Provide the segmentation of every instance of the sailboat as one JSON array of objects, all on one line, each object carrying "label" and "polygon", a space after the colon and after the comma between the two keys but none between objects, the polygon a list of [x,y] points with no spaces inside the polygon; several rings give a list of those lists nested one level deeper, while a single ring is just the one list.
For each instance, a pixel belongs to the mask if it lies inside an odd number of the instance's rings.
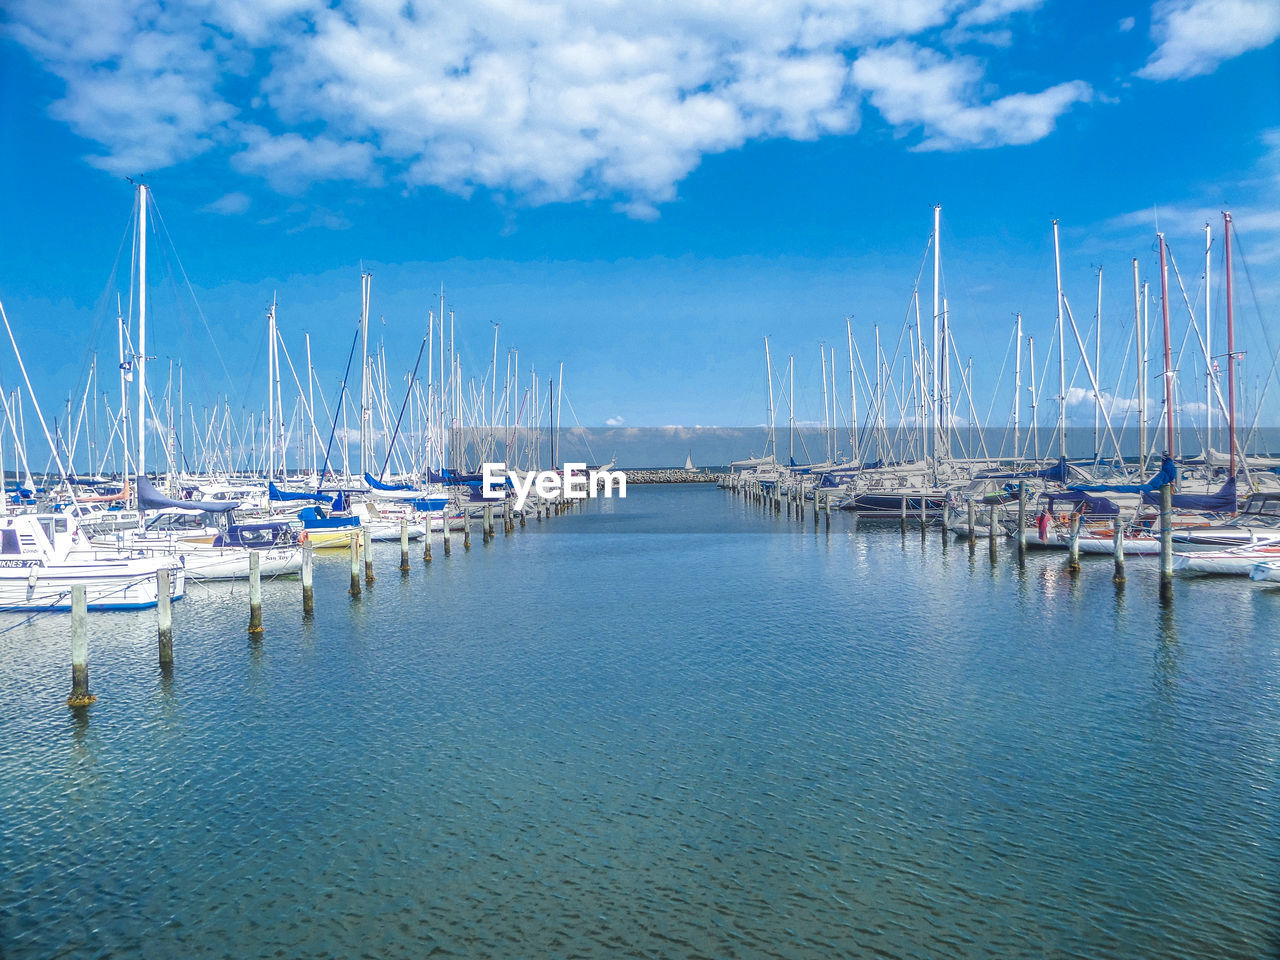
[{"label": "sailboat", "polygon": [[683,469],[688,472],[696,472],[697,470],[693,463],[690,451],[686,459],[686,463]]}]

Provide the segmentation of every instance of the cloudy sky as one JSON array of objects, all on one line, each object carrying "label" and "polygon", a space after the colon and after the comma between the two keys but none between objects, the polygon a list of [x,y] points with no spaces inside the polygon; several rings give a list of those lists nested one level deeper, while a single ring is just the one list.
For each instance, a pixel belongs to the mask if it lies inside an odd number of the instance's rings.
[{"label": "cloudy sky", "polygon": [[[870,367],[877,329],[887,354],[900,342],[918,275],[927,325],[932,285],[925,259],[934,204],[943,204],[943,281],[961,364],[973,363],[976,410],[1003,425],[1011,395],[1011,338],[1016,311],[1036,341],[1038,367],[1051,361],[1055,300],[1051,219],[1061,220],[1064,285],[1083,337],[1092,336],[1099,266],[1103,269],[1103,387],[1119,399],[1132,393],[1132,257],[1156,288],[1155,230],[1166,232],[1191,309],[1203,317],[1204,223],[1214,226],[1213,314],[1222,316],[1220,210],[1232,209],[1237,227],[1245,375],[1255,392],[1265,380],[1280,334],[1266,332],[1280,291],[1280,6],[1272,0],[1158,0],[1154,3],[1047,0],[780,0],[396,2],[73,0],[8,0],[0,17],[0,169],[5,175],[5,248],[0,293],[40,389],[55,401],[83,388],[86,357],[97,348],[114,364],[116,290],[128,291],[130,177],[147,177],[162,221],[151,344],[159,363],[182,359],[190,397],[229,393],[250,411],[265,392],[264,309],[274,294],[291,351],[311,332],[316,365],[333,393],[360,305],[360,270],[374,272],[373,310],[391,361],[409,366],[442,283],[469,369],[483,377],[497,323],[503,360],[510,346],[545,379],[562,360],[575,415],[585,424],[761,423],[766,406],[763,337],[769,335],[775,360],[795,355],[797,415],[821,420],[820,342],[835,350],[842,383],[848,382],[845,316]],[[1189,346],[1179,364],[1180,391],[1203,400],[1203,362]],[[1178,281],[1173,285],[1175,340],[1192,342]],[[1080,406],[1089,380],[1069,344],[1068,369]]]}]

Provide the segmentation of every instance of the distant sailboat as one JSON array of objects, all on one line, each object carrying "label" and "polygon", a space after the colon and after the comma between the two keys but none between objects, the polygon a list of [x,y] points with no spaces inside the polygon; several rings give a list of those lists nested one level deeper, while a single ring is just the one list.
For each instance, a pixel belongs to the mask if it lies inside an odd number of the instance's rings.
[{"label": "distant sailboat", "polygon": [[690,472],[696,472],[697,468],[693,464],[690,451],[686,459],[686,463],[683,470]]}]

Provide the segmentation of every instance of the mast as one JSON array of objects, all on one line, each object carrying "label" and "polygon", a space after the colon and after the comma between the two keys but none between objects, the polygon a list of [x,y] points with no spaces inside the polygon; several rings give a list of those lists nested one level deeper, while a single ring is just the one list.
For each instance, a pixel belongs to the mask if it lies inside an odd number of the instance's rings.
[{"label": "mast", "polygon": [[1173,419],[1170,326],[1168,304],[1168,294],[1165,240],[1163,233],[1158,233],[1162,314],[1164,341],[1164,378],[1165,384],[1166,454],[1172,457],[1174,452],[1174,434]]},{"label": "mast", "polygon": [[310,473],[317,474],[317,459],[316,437],[317,431],[315,416],[314,397],[314,370],[312,362],[309,332],[306,332],[305,339],[309,383],[308,388],[308,410],[312,425],[310,440]]},{"label": "mast", "polygon": [[1101,376],[1100,364],[1101,358],[1102,323],[1101,316],[1102,288],[1102,266],[1098,267],[1095,353],[1094,376],[1097,387],[1094,394],[1094,457],[1096,462],[1100,455],[1100,420],[1102,400],[1100,392]]},{"label": "mast", "polygon": [[275,467],[276,445],[276,418],[278,413],[275,404],[277,376],[276,371],[277,362],[275,335],[275,321],[276,299],[273,293],[273,303],[269,306],[267,315],[268,355],[268,407],[267,422],[269,441],[268,474],[274,481],[276,474]]},{"label": "mast", "polygon": [[772,378],[771,359],[767,335],[764,339],[766,357],[766,364],[769,404],[769,432],[766,450],[769,444],[773,443],[774,455],[776,461],[775,409]]},{"label": "mast", "polygon": [[940,392],[940,371],[937,360],[942,354],[939,337],[940,307],[940,204],[934,205],[933,239],[933,324],[930,362],[932,369],[931,401],[934,414],[934,427],[939,432],[934,444],[935,459],[943,449],[942,436],[943,427],[939,414],[941,397]]},{"label": "mast", "polygon": [[1039,461],[1037,410],[1038,400],[1036,389],[1036,372],[1034,348],[1034,337],[1028,337],[1029,362],[1031,377],[1031,429],[1034,460]]},{"label": "mast", "polygon": [[371,439],[370,434],[372,419],[370,406],[371,400],[370,393],[371,389],[368,350],[368,325],[372,274],[366,272],[361,274],[362,286],[361,331],[362,347],[362,375],[360,421],[360,469],[362,475],[369,471]]},{"label": "mast", "polygon": [[1205,312],[1206,374],[1206,426],[1205,449],[1207,462],[1212,449],[1213,407],[1213,389],[1215,378],[1213,367],[1211,329],[1211,226],[1207,221],[1204,227],[1205,237]]},{"label": "mast", "polygon": [[1236,458],[1237,451],[1235,421],[1235,367],[1233,297],[1233,277],[1230,240],[1232,219],[1230,212],[1224,212],[1224,246],[1226,290],[1228,382],[1228,416],[1230,477],[1236,475]]},{"label": "mast", "polygon": [[831,461],[830,426],[830,421],[828,417],[828,410],[829,402],[827,386],[826,354],[824,344],[820,343],[820,353],[822,368],[823,400],[823,420],[824,438],[826,442],[827,462]]},{"label": "mast", "polygon": [[789,459],[790,463],[794,463],[794,436],[795,422],[794,399],[794,355],[790,355],[788,364],[789,384]]},{"label": "mast", "polygon": [[1020,312],[1016,316],[1016,350],[1015,373],[1015,392],[1013,416],[1014,422],[1014,454],[1015,460],[1020,458],[1021,454],[1020,439],[1020,397],[1022,378],[1022,318]]},{"label": "mast", "polygon": [[1060,260],[1059,231],[1059,222],[1056,218],[1052,221],[1053,229],[1056,285],[1056,319],[1058,342],[1059,372],[1059,416],[1058,427],[1060,456],[1066,458],[1066,393],[1065,370],[1065,340],[1062,305],[1063,301]]},{"label": "mast", "polygon": [[138,442],[137,473],[140,477],[145,475],[146,469],[145,446],[146,442],[145,413],[146,387],[145,383],[146,355],[146,212],[148,197],[148,186],[140,183],[138,187],[138,214],[137,225],[138,239],[139,311],[139,339],[137,347],[137,420],[136,429]]}]

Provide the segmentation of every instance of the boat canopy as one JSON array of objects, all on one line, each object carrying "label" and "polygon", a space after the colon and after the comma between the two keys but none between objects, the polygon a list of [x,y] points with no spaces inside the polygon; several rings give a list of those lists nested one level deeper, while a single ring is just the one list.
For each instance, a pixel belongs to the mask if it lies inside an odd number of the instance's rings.
[{"label": "boat canopy", "polygon": [[138,509],[143,510],[175,509],[201,510],[213,513],[225,513],[234,509],[239,505],[238,501],[176,500],[163,495],[155,487],[149,478],[143,475],[137,475],[136,480],[138,487]]},{"label": "boat canopy", "polygon": [[1139,493],[1158,492],[1163,485],[1175,483],[1177,479],[1177,466],[1173,459],[1166,455],[1163,459],[1160,470],[1151,480],[1144,484],[1118,484],[1070,485],[1067,490],[1079,492],[1106,492]]},{"label": "boat canopy", "polygon": [[414,489],[413,485],[409,484],[390,484],[384,483],[374,478],[369,472],[364,473],[364,479],[367,485],[373,490],[388,492],[397,492],[410,491]]},{"label": "boat canopy", "polygon": [[1072,488],[1067,491],[1047,495],[1050,512],[1053,512],[1056,501],[1076,505],[1079,512],[1093,515],[1106,516],[1118,516],[1119,508],[1115,502],[1107,498],[1091,496],[1087,493]]},{"label": "boat canopy", "polygon": [[[1171,506],[1178,509],[1223,513],[1227,512],[1234,513],[1238,509],[1237,490],[1237,482],[1235,477],[1230,477],[1217,493],[1201,495],[1193,494],[1173,494]],[[1144,504],[1160,506],[1160,496],[1158,491],[1145,491],[1142,495]]]},{"label": "boat canopy", "polygon": [[315,493],[284,491],[279,489],[273,482],[268,482],[269,500],[280,501],[309,501],[329,504],[333,503],[333,498],[323,494]]}]

